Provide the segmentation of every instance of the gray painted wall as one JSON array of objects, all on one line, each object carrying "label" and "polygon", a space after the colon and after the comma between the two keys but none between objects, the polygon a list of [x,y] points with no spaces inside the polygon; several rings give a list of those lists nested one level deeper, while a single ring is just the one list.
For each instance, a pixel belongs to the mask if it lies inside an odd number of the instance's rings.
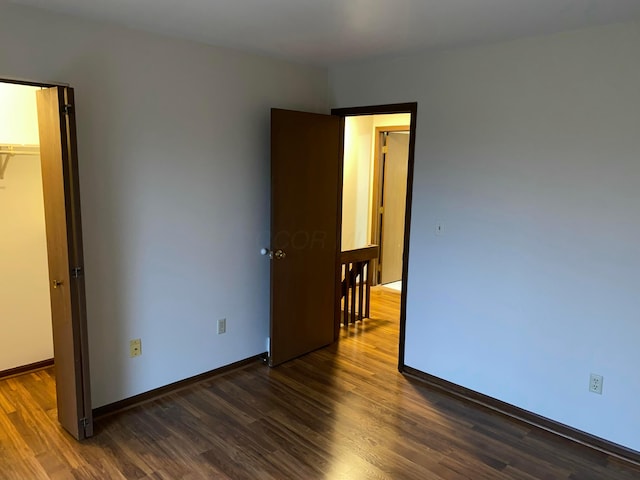
[{"label": "gray painted wall", "polygon": [[[329,71],[333,106],[419,101],[419,110],[411,245],[406,364],[640,451],[639,377],[634,366],[640,364],[638,303],[640,219],[640,56],[640,25],[631,23],[469,49],[340,66]],[[0,3],[0,76],[69,82],[76,89],[94,408],[264,351],[268,328],[268,264],[256,252],[266,242],[269,206],[269,108],[273,106],[321,112],[329,106],[325,71]],[[602,397],[586,391],[589,372],[605,375]],[[144,355],[128,359],[128,339],[141,337]],[[228,317],[227,335],[215,335],[215,320]],[[435,223],[445,224],[445,235],[434,236]]]},{"label": "gray painted wall", "polygon": [[[271,107],[327,112],[327,71],[57,15],[0,3],[0,76],[67,82],[76,90],[93,404],[97,407],[264,352],[268,335],[269,291],[268,261],[257,252],[268,242],[269,214],[269,116]],[[133,338],[142,338],[142,356],[130,360],[128,341]],[[216,335],[216,319],[227,317],[227,334]]]},{"label": "gray painted wall", "polygon": [[[640,451],[640,374],[640,294],[640,64],[640,23],[629,23],[493,45],[346,65],[329,70],[333,107],[418,101],[418,112],[413,216],[411,226],[406,355],[407,365],[626,446]],[[604,376],[604,395],[587,392],[590,371]],[[434,235],[435,224],[444,223],[445,235]]]}]

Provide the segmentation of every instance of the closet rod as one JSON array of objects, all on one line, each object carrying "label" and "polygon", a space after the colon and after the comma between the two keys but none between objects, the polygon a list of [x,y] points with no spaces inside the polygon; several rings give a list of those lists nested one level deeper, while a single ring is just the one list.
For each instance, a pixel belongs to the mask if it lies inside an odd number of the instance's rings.
[{"label": "closet rod", "polygon": [[16,155],[32,155],[40,153],[40,149],[38,145],[18,145],[4,144],[0,144],[0,155],[7,155],[11,156]]}]

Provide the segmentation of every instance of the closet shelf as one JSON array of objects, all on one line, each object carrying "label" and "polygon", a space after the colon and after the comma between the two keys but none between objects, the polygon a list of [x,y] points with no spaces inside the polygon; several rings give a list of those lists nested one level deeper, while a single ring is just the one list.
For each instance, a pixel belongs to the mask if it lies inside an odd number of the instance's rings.
[{"label": "closet shelf", "polygon": [[4,144],[0,144],[0,155],[7,155],[11,156],[16,155],[30,155],[39,154],[40,150],[38,145],[26,145]]},{"label": "closet shelf", "polygon": [[0,180],[3,179],[10,159],[16,156],[25,155],[39,155],[40,149],[38,145],[5,144],[0,144]]}]

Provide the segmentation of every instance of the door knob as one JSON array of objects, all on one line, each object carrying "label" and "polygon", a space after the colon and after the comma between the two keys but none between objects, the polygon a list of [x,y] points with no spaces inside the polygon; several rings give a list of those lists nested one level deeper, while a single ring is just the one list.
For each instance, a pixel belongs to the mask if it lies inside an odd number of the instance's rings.
[{"label": "door knob", "polygon": [[63,281],[57,280],[52,280],[53,288],[58,288],[58,287],[63,285]]},{"label": "door knob", "polygon": [[275,259],[280,260],[285,258],[286,254],[283,250],[279,249],[275,251],[266,248],[262,248],[260,251],[261,255],[267,256],[271,259]]}]

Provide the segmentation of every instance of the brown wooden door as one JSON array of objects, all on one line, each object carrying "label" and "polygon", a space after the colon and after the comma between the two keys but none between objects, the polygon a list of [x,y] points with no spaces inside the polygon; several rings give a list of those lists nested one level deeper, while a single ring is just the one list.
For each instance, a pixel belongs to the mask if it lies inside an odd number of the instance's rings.
[{"label": "brown wooden door", "polygon": [[406,132],[389,132],[386,137],[386,152],[384,160],[383,187],[383,207],[381,237],[381,284],[402,280],[402,271],[404,240],[404,228],[406,201],[409,145],[410,135]]},{"label": "brown wooden door", "polygon": [[37,100],[45,216],[51,298],[58,419],[62,426],[78,440],[90,436],[93,432],[90,393],[84,284],[82,273],[83,263],[75,125],[73,89],[64,87],[53,87],[36,92]]},{"label": "brown wooden door", "polygon": [[342,160],[342,128],[343,120],[339,117],[274,109],[271,116],[271,248],[274,253],[271,265],[271,312],[269,365],[274,366],[332,343],[334,339],[337,311],[336,293],[339,287],[338,254],[340,250],[340,233],[338,228],[341,211]]}]

